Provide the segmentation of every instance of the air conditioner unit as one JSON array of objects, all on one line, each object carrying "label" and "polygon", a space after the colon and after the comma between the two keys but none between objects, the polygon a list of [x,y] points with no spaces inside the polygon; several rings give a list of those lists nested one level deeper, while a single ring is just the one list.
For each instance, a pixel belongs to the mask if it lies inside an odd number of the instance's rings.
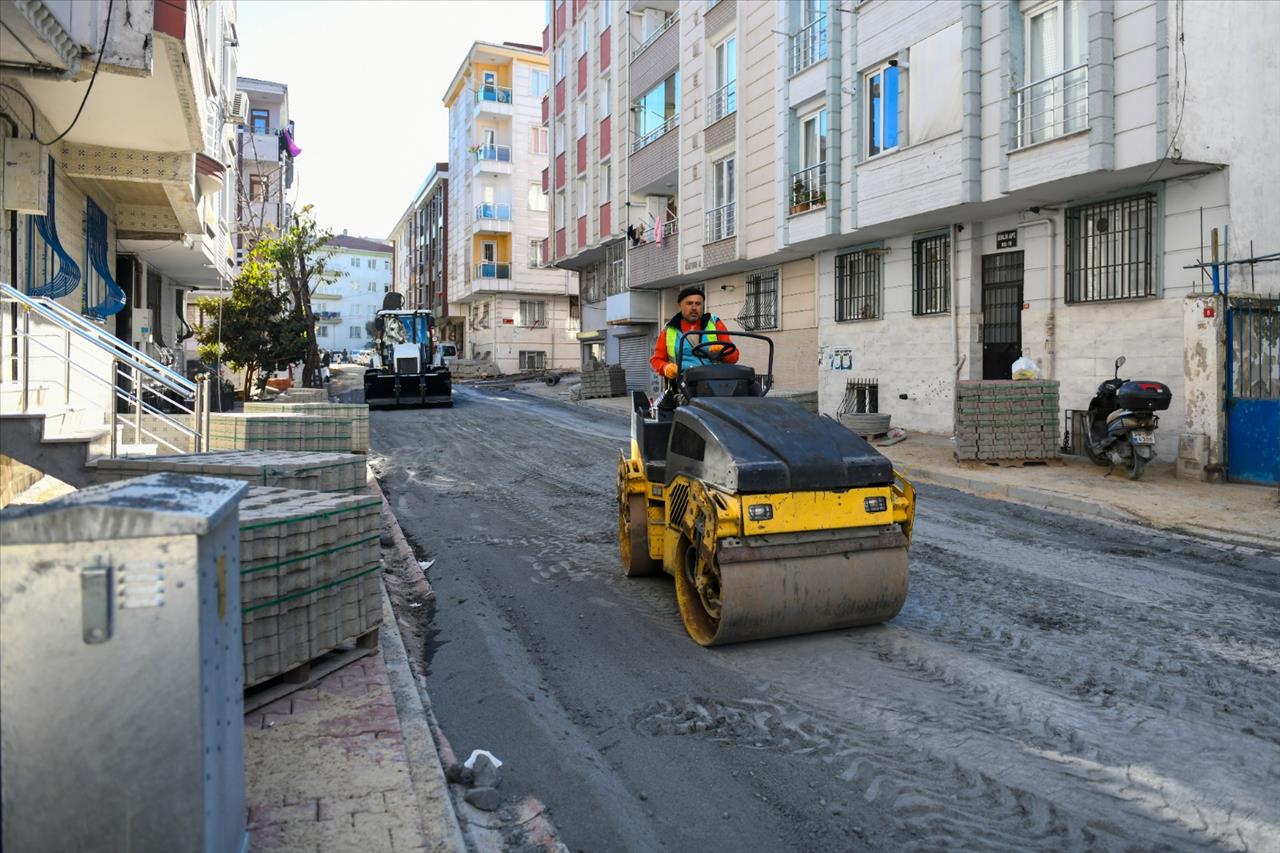
[{"label": "air conditioner unit", "polygon": [[230,110],[227,116],[227,122],[239,125],[244,125],[248,123],[250,107],[248,93],[241,91],[236,91],[232,97]]}]

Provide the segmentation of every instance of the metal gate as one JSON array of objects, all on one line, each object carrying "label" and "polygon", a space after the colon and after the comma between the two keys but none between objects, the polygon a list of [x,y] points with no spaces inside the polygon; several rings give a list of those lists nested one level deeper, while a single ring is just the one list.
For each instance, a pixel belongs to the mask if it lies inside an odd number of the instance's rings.
[{"label": "metal gate", "polygon": [[1227,403],[1227,472],[1229,480],[1271,485],[1280,484],[1280,297],[1230,296],[1227,302]]},{"label": "metal gate", "polygon": [[648,358],[652,355],[654,339],[648,335],[643,334],[619,338],[619,361],[626,375],[627,391],[639,390],[650,392],[653,372]]},{"label": "metal gate", "polygon": [[983,361],[982,370],[984,380],[1011,380],[1012,365],[1022,355],[1021,316],[1023,300],[1023,252],[1017,251],[982,256]]}]

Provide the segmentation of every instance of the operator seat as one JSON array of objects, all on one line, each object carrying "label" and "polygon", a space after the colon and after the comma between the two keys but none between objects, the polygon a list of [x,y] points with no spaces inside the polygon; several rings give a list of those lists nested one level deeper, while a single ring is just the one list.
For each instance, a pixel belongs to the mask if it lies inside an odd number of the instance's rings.
[{"label": "operator seat", "polygon": [[761,385],[753,368],[743,365],[719,363],[712,363],[689,368],[684,371],[683,378],[690,397],[758,397],[762,395]]}]

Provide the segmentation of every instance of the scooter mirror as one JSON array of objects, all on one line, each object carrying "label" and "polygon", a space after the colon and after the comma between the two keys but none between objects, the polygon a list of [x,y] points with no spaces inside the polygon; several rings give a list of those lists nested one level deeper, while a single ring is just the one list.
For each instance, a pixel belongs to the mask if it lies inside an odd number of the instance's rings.
[{"label": "scooter mirror", "polygon": [[1118,372],[1121,366],[1123,366],[1126,360],[1124,356],[1121,356],[1116,359],[1115,364],[1115,375],[1118,379]]}]

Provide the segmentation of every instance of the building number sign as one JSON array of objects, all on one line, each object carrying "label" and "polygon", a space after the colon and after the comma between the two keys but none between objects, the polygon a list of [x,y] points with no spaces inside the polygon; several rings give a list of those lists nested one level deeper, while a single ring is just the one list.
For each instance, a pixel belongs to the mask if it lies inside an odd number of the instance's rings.
[{"label": "building number sign", "polygon": [[1011,249],[1017,247],[1017,229],[1001,231],[996,232],[996,249]]}]

